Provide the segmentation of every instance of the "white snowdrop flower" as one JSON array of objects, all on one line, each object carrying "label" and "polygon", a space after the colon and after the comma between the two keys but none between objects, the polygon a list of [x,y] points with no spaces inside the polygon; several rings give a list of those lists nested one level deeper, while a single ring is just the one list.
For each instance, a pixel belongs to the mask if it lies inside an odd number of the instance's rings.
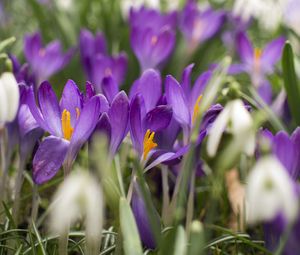
[{"label": "white snowdrop flower", "polygon": [[213,123],[208,135],[207,148],[208,155],[212,157],[216,155],[217,150],[223,133],[225,129],[234,136],[235,139],[242,139],[243,143],[241,150],[248,155],[252,155],[254,153],[255,145],[255,134],[253,128],[253,121],[251,116],[240,99],[236,99],[229,102],[218,116]]},{"label": "white snowdrop flower", "polygon": [[236,0],[234,4],[233,11],[234,15],[239,16],[245,21],[248,21],[252,17],[257,19],[261,27],[268,31],[274,31],[280,24],[282,20],[284,11],[286,7],[288,0]]},{"label": "white snowdrop flower", "polygon": [[9,122],[13,121],[17,113],[19,105],[19,88],[16,80],[13,74],[9,72],[4,72],[0,77],[0,126],[5,124],[5,122]]},{"label": "white snowdrop flower", "polygon": [[299,36],[300,34],[300,14],[299,16],[300,10],[300,1],[298,0],[289,0],[289,1],[286,7],[283,15],[284,23],[289,27],[295,31]]},{"label": "white snowdrop flower", "polygon": [[298,199],[296,193],[295,194],[294,182],[288,174],[287,171],[275,156],[266,156],[258,161],[250,173],[248,178],[246,190],[246,221],[251,224],[258,222],[269,221],[275,218],[278,213],[282,212],[289,222],[294,221],[298,213]]},{"label": "white snowdrop flower", "polygon": [[67,11],[71,9],[73,5],[73,0],[56,0],[57,6],[61,9]]},{"label": "white snowdrop flower", "polygon": [[85,172],[80,171],[72,174],[61,184],[56,193],[51,207],[50,224],[49,226],[52,233],[62,236],[66,235],[71,225],[77,220],[83,216],[85,220],[87,243],[87,249],[97,251],[100,244],[102,230],[103,216],[103,197],[101,188],[99,184],[92,176]]},{"label": "white snowdrop flower", "polygon": [[144,5],[150,8],[159,9],[160,9],[160,1],[158,0],[123,0],[119,3],[121,4],[121,9],[123,17],[127,19],[128,16],[131,8],[139,8]]}]

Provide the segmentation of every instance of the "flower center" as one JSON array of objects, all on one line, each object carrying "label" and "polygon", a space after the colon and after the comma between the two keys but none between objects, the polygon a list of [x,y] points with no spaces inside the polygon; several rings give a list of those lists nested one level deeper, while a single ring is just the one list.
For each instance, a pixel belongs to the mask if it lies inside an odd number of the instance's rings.
[{"label": "flower center", "polygon": [[[64,109],[62,113],[62,115],[61,119],[63,135],[65,139],[70,141],[71,138],[73,133],[73,127],[71,125],[71,116],[70,112],[65,109]],[[79,111],[79,109],[77,107],[76,109],[77,114]],[[77,110],[78,109],[78,112]]]},{"label": "flower center", "polygon": [[143,147],[144,145],[143,154],[143,160],[145,160],[147,158],[148,154],[153,148],[157,147],[157,143],[156,143],[153,141],[155,133],[156,132],[151,132],[150,129],[148,129],[145,134],[144,138]]},{"label": "flower center", "polygon": [[157,36],[152,36],[151,40],[151,44],[154,45],[156,44],[158,40]]},{"label": "flower center", "polygon": [[258,66],[259,68],[260,62],[260,61],[262,54],[262,50],[258,48],[255,48],[254,51],[254,62],[257,68]]},{"label": "flower center", "polygon": [[199,114],[200,104],[202,97],[202,93],[197,99],[195,104],[194,107],[192,118],[192,123],[193,125],[196,120]]},{"label": "flower center", "polygon": [[44,57],[46,52],[44,48],[41,48],[38,53],[40,57]]}]

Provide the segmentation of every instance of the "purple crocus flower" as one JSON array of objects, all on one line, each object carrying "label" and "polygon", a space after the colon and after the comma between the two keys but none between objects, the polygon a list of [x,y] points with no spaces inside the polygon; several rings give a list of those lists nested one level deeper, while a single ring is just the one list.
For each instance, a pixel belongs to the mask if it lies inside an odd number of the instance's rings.
[{"label": "purple crocus flower", "polygon": [[39,103],[39,108],[36,104],[33,90],[31,88],[28,92],[27,102],[32,114],[39,126],[51,135],[43,140],[36,153],[33,160],[33,178],[36,184],[41,184],[53,178],[63,164],[66,166],[67,175],[72,163],[80,149],[87,140],[93,131],[99,118],[100,112],[100,99],[97,95],[83,103],[83,98],[76,84],[71,79],[65,85],[60,102],[58,102],[57,98],[50,84],[46,81],[41,84],[37,94]]},{"label": "purple crocus flower", "polygon": [[270,74],[273,72],[275,64],[278,62],[282,54],[282,50],[285,42],[285,40],[282,36],[272,41],[266,45],[264,49],[254,48],[249,39],[246,33],[240,32],[237,36],[236,40],[237,46],[237,50],[239,57],[240,55],[241,63],[242,64],[234,65],[232,70],[237,73],[241,72],[245,72],[249,74],[251,78],[252,82],[254,86],[258,87],[265,84],[266,80],[265,76]]},{"label": "purple crocus flower", "polygon": [[129,100],[125,92],[121,91],[122,92],[117,93],[114,97],[110,103],[104,103],[107,107],[106,109],[102,109],[103,113],[101,115],[96,127],[96,132],[101,132],[105,133],[109,141],[109,146],[110,156],[114,156],[118,149],[121,143],[128,132],[129,108]]},{"label": "purple crocus flower", "polygon": [[181,14],[180,21],[180,28],[186,40],[188,45],[188,49],[192,52],[202,43],[212,37],[217,33],[224,21],[225,15],[224,11],[216,11],[210,8],[202,11],[198,7],[196,1],[187,1],[187,3],[183,10]]},{"label": "purple crocus flower", "polygon": [[43,81],[46,80],[54,74],[64,68],[66,64],[68,64],[73,54],[73,50],[69,50],[66,54],[62,52],[62,47],[60,42],[56,40],[50,43],[44,47],[42,43],[41,33],[36,32],[36,33],[29,35],[25,36],[24,41],[24,52],[26,59],[29,64],[36,79],[37,86]]},{"label": "purple crocus flower", "polygon": [[114,56],[108,56],[106,46],[106,41],[104,35],[99,32],[94,36],[89,30],[83,29],[80,33],[79,43],[80,47],[81,61],[87,76],[87,77],[94,85],[97,93],[101,93],[103,91],[102,84],[104,77],[112,77],[117,85],[121,85],[124,80],[127,69],[127,55],[123,52],[118,55]]},{"label": "purple crocus flower", "polygon": [[130,17],[131,35],[130,34],[131,45],[134,52],[139,61],[142,70],[144,71],[149,68],[158,68],[170,55],[174,47],[175,43],[175,35],[176,13],[174,12],[164,15],[155,10],[143,7],[137,10],[131,9],[130,13]]},{"label": "purple crocus flower", "polygon": [[204,72],[203,74],[198,77],[192,89],[190,83],[190,77],[193,66],[192,64],[185,68],[182,77],[182,81],[180,85],[177,80],[170,75],[166,76],[166,96],[168,104],[172,106],[173,114],[175,119],[181,126],[183,130],[185,144],[188,144],[190,134],[193,124],[196,119],[197,115],[199,111],[200,103],[204,90],[208,82],[211,77],[211,71]]}]

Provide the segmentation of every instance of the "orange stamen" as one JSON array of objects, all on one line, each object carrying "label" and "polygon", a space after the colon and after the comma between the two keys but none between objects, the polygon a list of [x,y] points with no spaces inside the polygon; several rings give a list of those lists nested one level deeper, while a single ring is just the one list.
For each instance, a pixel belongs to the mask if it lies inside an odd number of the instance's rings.
[{"label": "orange stamen", "polygon": [[73,127],[71,125],[71,116],[70,112],[65,109],[64,109],[62,113],[62,117],[61,119],[63,135],[65,139],[70,141],[73,133]]},{"label": "orange stamen", "polygon": [[155,133],[156,132],[151,132],[149,128],[146,132],[145,137],[144,135],[144,139],[143,146],[144,146],[143,153],[143,160],[147,160],[146,159],[149,153],[153,148],[157,147],[157,143],[156,143],[153,141]]},{"label": "orange stamen", "polygon": [[200,104],[202,97],[202,93],[197,99],[195,104],[194,107],[192,118],[192,123],[193,125],[196,120],[198,115],[199,115]]}]

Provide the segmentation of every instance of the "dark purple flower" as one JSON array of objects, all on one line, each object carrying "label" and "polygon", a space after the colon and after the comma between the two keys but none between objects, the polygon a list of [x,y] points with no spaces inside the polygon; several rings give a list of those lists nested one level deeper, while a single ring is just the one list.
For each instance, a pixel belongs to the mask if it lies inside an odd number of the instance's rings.
[{"label": "dark purple flower", "polygon": [[[129,100],[125,92],[121,91],[114,96],[110,103],[110,104],[106,101],[108,103],[103,103],[100,105],[106,105],[107,109],[102,109],[103,113],[101,115],[96,127],[96,132],[100,132],[104,133],[107,137],[109,141],[109,149],[111,156],[114,156],[118,149],[121,143],[128,132],[129,108]],[[103,96],[102,103],[106,100]]]},{"label": "dark purple flower", "polygon": [[50,43],[45,47],[42,45],[42,41],[41,34],[37,32],[31,35],[25,36],[24,41],[24,52],[26,59],[29,64],[36,79],[37,86],[43,81],[46,80],[54,74],[64,68],[66,64],[68,64],[73,54],[73,50],[69,50],[67,53],[63,53],[61,43],[57,40]]},{"label": "dark purple flower", "polygon": [[87,140],[93,131],[99,118],[100,112],[100,100],[99,96],[95,96],[88,100],[84,104],[82,95],[74,82],[70,79],[65,85],[60,102],[58,102],[57,98],[51,86],[47,81],[43,82],[38,90],[38,95],[39,108],[36,104],[33,90],[29,88],[27,102],[32,114],[39,126],[51,135],[43,140],[36,153],[33,160],[33,178],[36,184],[41,184],[53,178],[60,168],[63,163],[70,167],[78,152],[82,146]]},{"label": "dark purple flower", "polygon": [[125,53],[121,53],[115,56],[109,56],[107,53],[105,37],[102,33],[97,33],[95,37],[93,35],[90,31],[83,29],[80,33],[79,43],[80,47],[81,61],[85,71],[88,78],[94,85],[97,93],[103,92],[102,85],[103,79],[106,77],[112,77],[115,83],[119,86],[124,80],[127,69],[127,57]]},{"label": "dark purple flower", "polygon": [[166,78],[166,96],[168,104],[171,105],[173,111],[173,115],[175,119],[181,126],[183,130],[185,143],[186,144],[188,143],[190,134],[193,124],[196,119],[197,115],[199,111],[200,103],[204,90],[211,76],[211,71],[204,72],[203,74],[198,77],[193,87],[191,89],[191,84],[190,77],[193,66],[193,64],[185,68],[182,77],[182,81],[180,85],[176,79],[169,75]]},{"label": "dark purple flower", "polygon": [[131,9],[130,14],[130,19],[131,33],[130,37],[131,41],[131,45],[134,52],[139,61],[142,70],[144,71],[149,68],[157,68],[161,64],[168,58],[172,51],[174,47],[175,43],[175,34],[176,14],[175,12],[168,14],[164,15],[155,10],[149,9],[143,7],[138,10]]},{"label": "dark purple flower", "polygon": [[236,73],[243,72],[247,72],[251,77],[252,83],[257,87],[263,84],[265,80],[265,76],[272,73],[275,65],[279,60],[281,56],[285,40],[282,36],[272,41],[266,45],[264,49],[254,48],[246,34],[247,33],[241,32],[237,36],[237,49],[239,56],[241,60],[241,64],[235,65],[232,71]]},{"label": "dark purple flower", "polygon": [[224,11],[216,11],[210,8],[202,11],[198,7],[196,1],[188,1],[182,12],[180,19],[180,28],[187,42],[189,51],[193,51],[200,44],[214,36],[221,26],[224,21],[225,15]]}]

